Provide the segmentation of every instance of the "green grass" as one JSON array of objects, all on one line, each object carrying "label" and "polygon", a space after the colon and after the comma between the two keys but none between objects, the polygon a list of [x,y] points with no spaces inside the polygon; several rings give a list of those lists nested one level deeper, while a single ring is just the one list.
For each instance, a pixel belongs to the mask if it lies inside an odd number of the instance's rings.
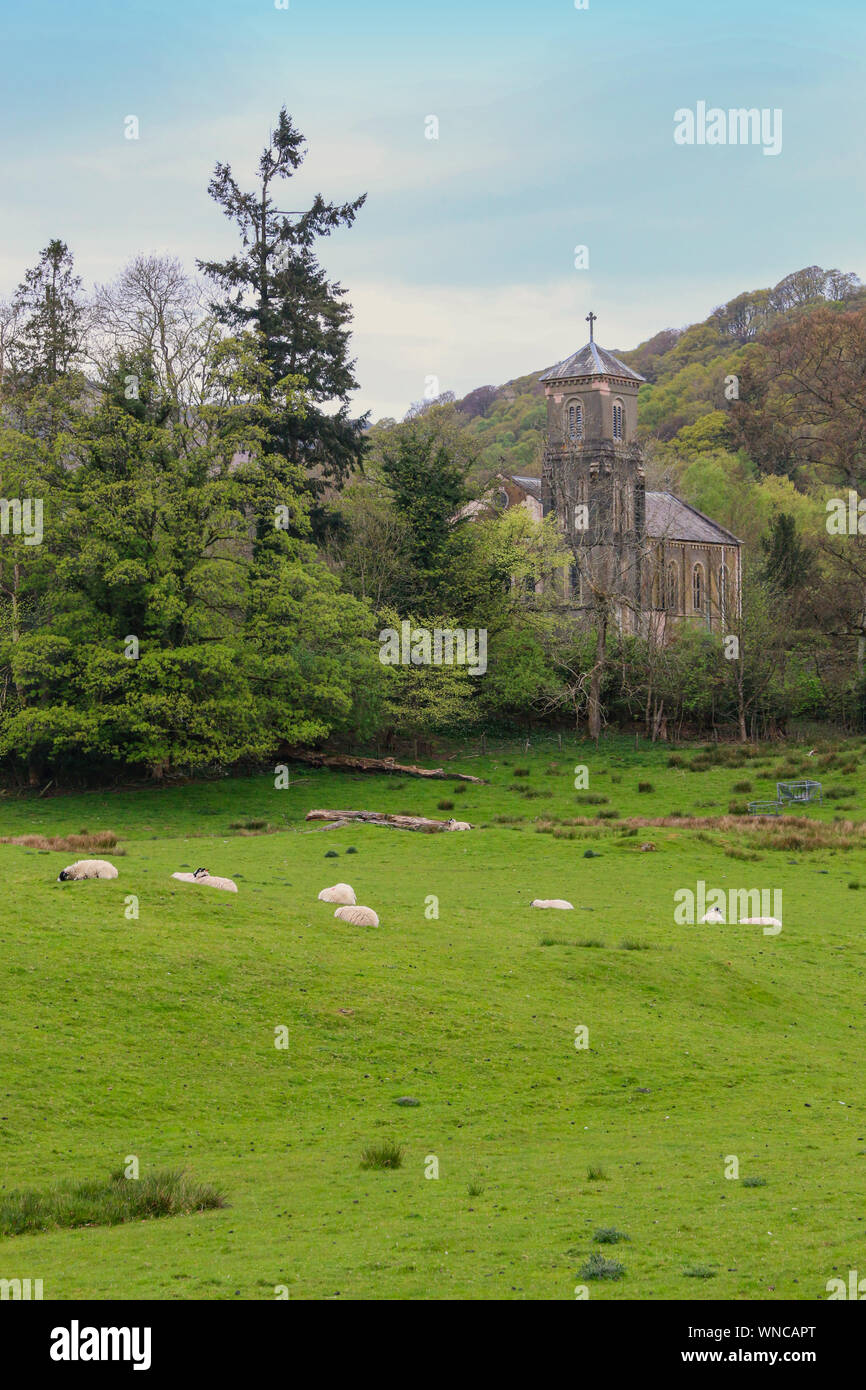
[{"label": "green grass", "polygon": [[128,1179],[121,1168],[107,1180],[58,1183],[44,1191],[11,1191],[0,1200],[0,1237],[63,1228],[114,1226],[125,1222],[191,1214],[220,1208],[226,1205],[223,1194],[213,1187],[195,1181],[182,1171],[172,1170],[150,1174],[140,1179]]},{"label": "green grass", "polygon": [[[184,1169],[208,1179],[230,1204],[207,1213],[19,1234],[0,1239],[0,1278],[31,1272],[44,1279],[45,1298],[269,1299],[285,1283],[293,1299],[573,1299],[575,1246],[583,1258],[605,1222],[630,1232],[627,1279],[596,1279],[593,1299],[682,1299],[685,1271],[700,1257],[716,1277],[690,1279],[689,1296],[732,1300],[824,1298],[833,1270],[863,1267],[862,1191],[866,1144],[858,1021],[862,1016],[862,928],[847,884],[866,881],[866,838],[844,832],[831,804],[806,808],[810,830],[773,822],[727,828],[689,818],[722,814],[745,767],[759,798],[775,795],[774,765],[702,753],[703,772],[669,764],[671,748],[611,739],[595,745],[550,741],[479,757],[458,753],[446,766],[489,779],[461,793],[460,817],[480,828],[467,834],[419,835],[358,824],[325,831],[302,819],[311,806],[410,811],[435,818],[443,783],[294,768],[290,789],[275,791],[272,775],[71,796],[0,797],[0,835],[119,834],[118,880],[59,884],[56,875],[75,853],[0,844],[4,898],[0,932],[0,1196],[81,1182],[138,1158],[142,1173]],[[673,893],[701,879],[712,887],[782,887],[785,928],[774,938],[753,927],[675,926]],[[381,916],[376,933],[337,920],[317,891],[340,879]],[[593,793],[616,775],[620,822],[606,823],[575,803],[574,766],[586,764]],[[540,939],[532,897],[565,897],[576,905],[561,936]],[[865,814],[862,744],[848,743],[841,754],[854,798],[843,814],[855,822]],[[170,873],[203,865],[238,882],[237,896],[176,882]],[[365,1146],[401,1146],[402,1167],[361,1169]],[[723,1175],[730,1154],[767,1181],[749,1192]],[[525,802],[505,761],[526,769],[543,802]],[[674,805],[683,817],[627,837],[629,817],[666,817]],[[534,833],[542,817],[576,838]],[[589,1047],[574,1048],[576,1026],[588,1027]],[[731,848],[761,855],[757,862],[730,858]],[[438,897],[438,919],[424,915],[429,894]],[[483,1173],[483,1200],[467,1200]],[[254,821],[271,833],[242,833]]]}]

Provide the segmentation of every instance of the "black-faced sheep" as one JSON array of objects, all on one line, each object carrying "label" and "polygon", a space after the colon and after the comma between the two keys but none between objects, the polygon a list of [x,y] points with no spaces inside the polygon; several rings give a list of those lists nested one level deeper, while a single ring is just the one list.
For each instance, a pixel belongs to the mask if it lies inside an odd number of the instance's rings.
[{"label": "black-faced sheep", "polygon": [[114,879],[118,877],[118,869],[106,860],[92,859],[94,860],[79,860],[63,869],[58,876],[58,881],[76,881],[90,879]]},{"label": "black-faced sheep", "polygon": [[178,872],[172,874],[172,878],[185,882],[190,882],[231,892],[238,892],[237,885],[230,879],[211,875],[205,868],[198,868],[193,874]]}]

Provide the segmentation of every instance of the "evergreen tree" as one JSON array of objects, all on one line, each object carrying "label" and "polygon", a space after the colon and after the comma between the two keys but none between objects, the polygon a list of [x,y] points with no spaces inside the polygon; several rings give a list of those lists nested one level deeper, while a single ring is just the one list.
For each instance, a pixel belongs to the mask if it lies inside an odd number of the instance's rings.
[{"label": "evergreen tree", "polygon": [[[223,297],[211,307],[218,319],[234,333],[252,329],[261,335],[274,382],[288,375],[303,377],[310,404],[304,416],[284,414],[274,421],[273,446],[277,453],[305,469],[312,491],[319,492],[325,482],[339,482],[362,458],[367,417],[353,420],[349,415],[349,396],[357,388],[353,362],[349,357],[349,327],[353,316],[342,285],[329,281],[316,256],[315,243],[340,226],[351,226],[367,195],[342,205],[328,203],[318,194],[307,211],[289,212],[277,208],[276,192],[283,180],[290,180],[305,161],[305,139],[282,108],[271,141],[260,157],[256,191],[243,192],[227,164],[217,163],[208,192],[239,229],[241,250],[223,262],[198,262],[221,290]],[[337,413],[324,413],[322,404],[338,401]]]},{"label": "evergreen tree", "polygon": [[64,242],[54,238],[42,252],[36,266],[27,271],[12,302],[23,324],[15,349],[15,364],[31,385],[50,385],[71,370],[82,352],[85,334],[85,310],[81,293],[81,280],[74,272],[73,258]]},{"label": "evergreen tree", "polygon": [[454,594],[453,581],[468,546],[457,514],[467,497],[462,469],[442,440],[413,422],[394,430],[394,438],[382,447],[382,475],[390,489],[397,514],[405,524],[405,566],[400,577],[398,597],[401,603],[417,605],[424,611],[444,611],[452,606]]},{"label": "evergreen tree", "polygon": [[762,577],[776,589],[787,595],[801,589],[809,582],[813,566],[813,556],[809,547],[803,544],[797,535],[795,518],[788,513],[780,512],[771,518],[769,536],[762,536],[761,543],[764,554]]}]

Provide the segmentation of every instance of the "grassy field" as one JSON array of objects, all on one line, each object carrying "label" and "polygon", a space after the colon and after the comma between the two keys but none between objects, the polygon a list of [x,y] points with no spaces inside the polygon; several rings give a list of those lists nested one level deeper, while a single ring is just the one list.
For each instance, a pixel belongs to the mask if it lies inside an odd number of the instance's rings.
[{"label": "grassy field", "polygon": [[[2,844],[0,1193],[108,1178],[134,1154],[143,1173],[178,1168],[224,1192],[228,1206],[198,1214],[21,1235],[0,1239],[0,1278],[43,1278],[45,1298],[272,1299],[281,1285],[293,1299],[572,1299],[579,1285],[594,1299],[826,1299],[826,1280],[866,1268],[866,1119],[863,1078],[866,783],[862,742],[745,757],[645,746],[610,738],[601,748],[569,741],[456,758],[448,765],[490,779],[484,787],[295,769],[287,791],[266,776],[149,790],[0,800],[0,835],[117,832],[117,881],[58,884],[57,872],[79,854]],[[774,938],[751,926],[676,926],[673,893],[701,881],[712,887],[782,889],[785,928]],[[820,778],[833,798],[807,810],[810,826],[731,821],[728,806],[772,794],[781,771]],[[401,811],[471,820],[472,833],[426,836],[361,825],[324,830],[303,821],[311,806]],[[345,925],[315,895],[334,881],[348,881],[382,919],[378,930]],[[173,870],[202,866],[239,882],[237,897],[172,881]],[[387,1140],[403,1147],[402,1167],[362,1168],[362,1152]],[[588,1278],[579,1273],[595,1253],[622,1264],[621,1279]],[[576,911],[542,913],[528,906],[533,897],[567,897]],[[604,1227],[627,1235],[615,1248],[593,1238]],[[575,765],[588,767],[588,790],[574,790]],[[636,816],[668,820],[648,829],[628,824]],[[277,829],[262,834],[237,828],[257,820]],[[577,1027],[588,1028],[588,1048],[574,1047]]]}]

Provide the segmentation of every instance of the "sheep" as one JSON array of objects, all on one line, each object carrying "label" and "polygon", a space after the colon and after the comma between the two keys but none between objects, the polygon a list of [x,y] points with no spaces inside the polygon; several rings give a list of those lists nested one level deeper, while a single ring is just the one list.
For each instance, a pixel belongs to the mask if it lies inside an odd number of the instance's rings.
[{"label": "sheep", "polygon": [[566,910],[574,910],[573,904],[565,900],[555,899],[548,900],[534,899],[530,905],[530,907],[547,909],[548,908]]},{"label": "sheep", "polygon": [[198,868],[193,874],[177,872],[172,874],[172,878],[185,882],[190,882],[204,885],[231,892],[238,892],[237,885],[230,879],[211,875],[206,868]]},{"label": "sheep", "polygon": [[339,907],[335,910],[334,917],[355,925],[379,927],[379,919],[375,911],[365,906],[348,905]]},{"label": "sheep", "polygon": [[356,905],[356,894],[350,885],[343,883],[338,883],[320,891],[318,895],[318,900],[330,903],[337,903],[345,905]]},{"label": "sheep", "polygon": [[470,823],[456,820],[454,818],[450,818],[446,824],[449,831],[461,831],[470,830],[472,827]]},{"label": "sheep", "polygon": [[744,925],[760,925],[766,927],[772,927],[781,928],[782,924],[781,920],[773,916],[759,916],[745,919],[739,919],[739,924]]},{"label": "sheep", "polygon": [[711,923],[723,923],[725,919],[724,915],[717,906],[708,910],[700,920],[702,924]]},{"label": "sheep", "polygon": [[63,869],[58,876],[58,881],[76,881],[88,879],[114,879],[118,877],[118,869],[106,860],[92,859],[94,860],[79,860]]}]

